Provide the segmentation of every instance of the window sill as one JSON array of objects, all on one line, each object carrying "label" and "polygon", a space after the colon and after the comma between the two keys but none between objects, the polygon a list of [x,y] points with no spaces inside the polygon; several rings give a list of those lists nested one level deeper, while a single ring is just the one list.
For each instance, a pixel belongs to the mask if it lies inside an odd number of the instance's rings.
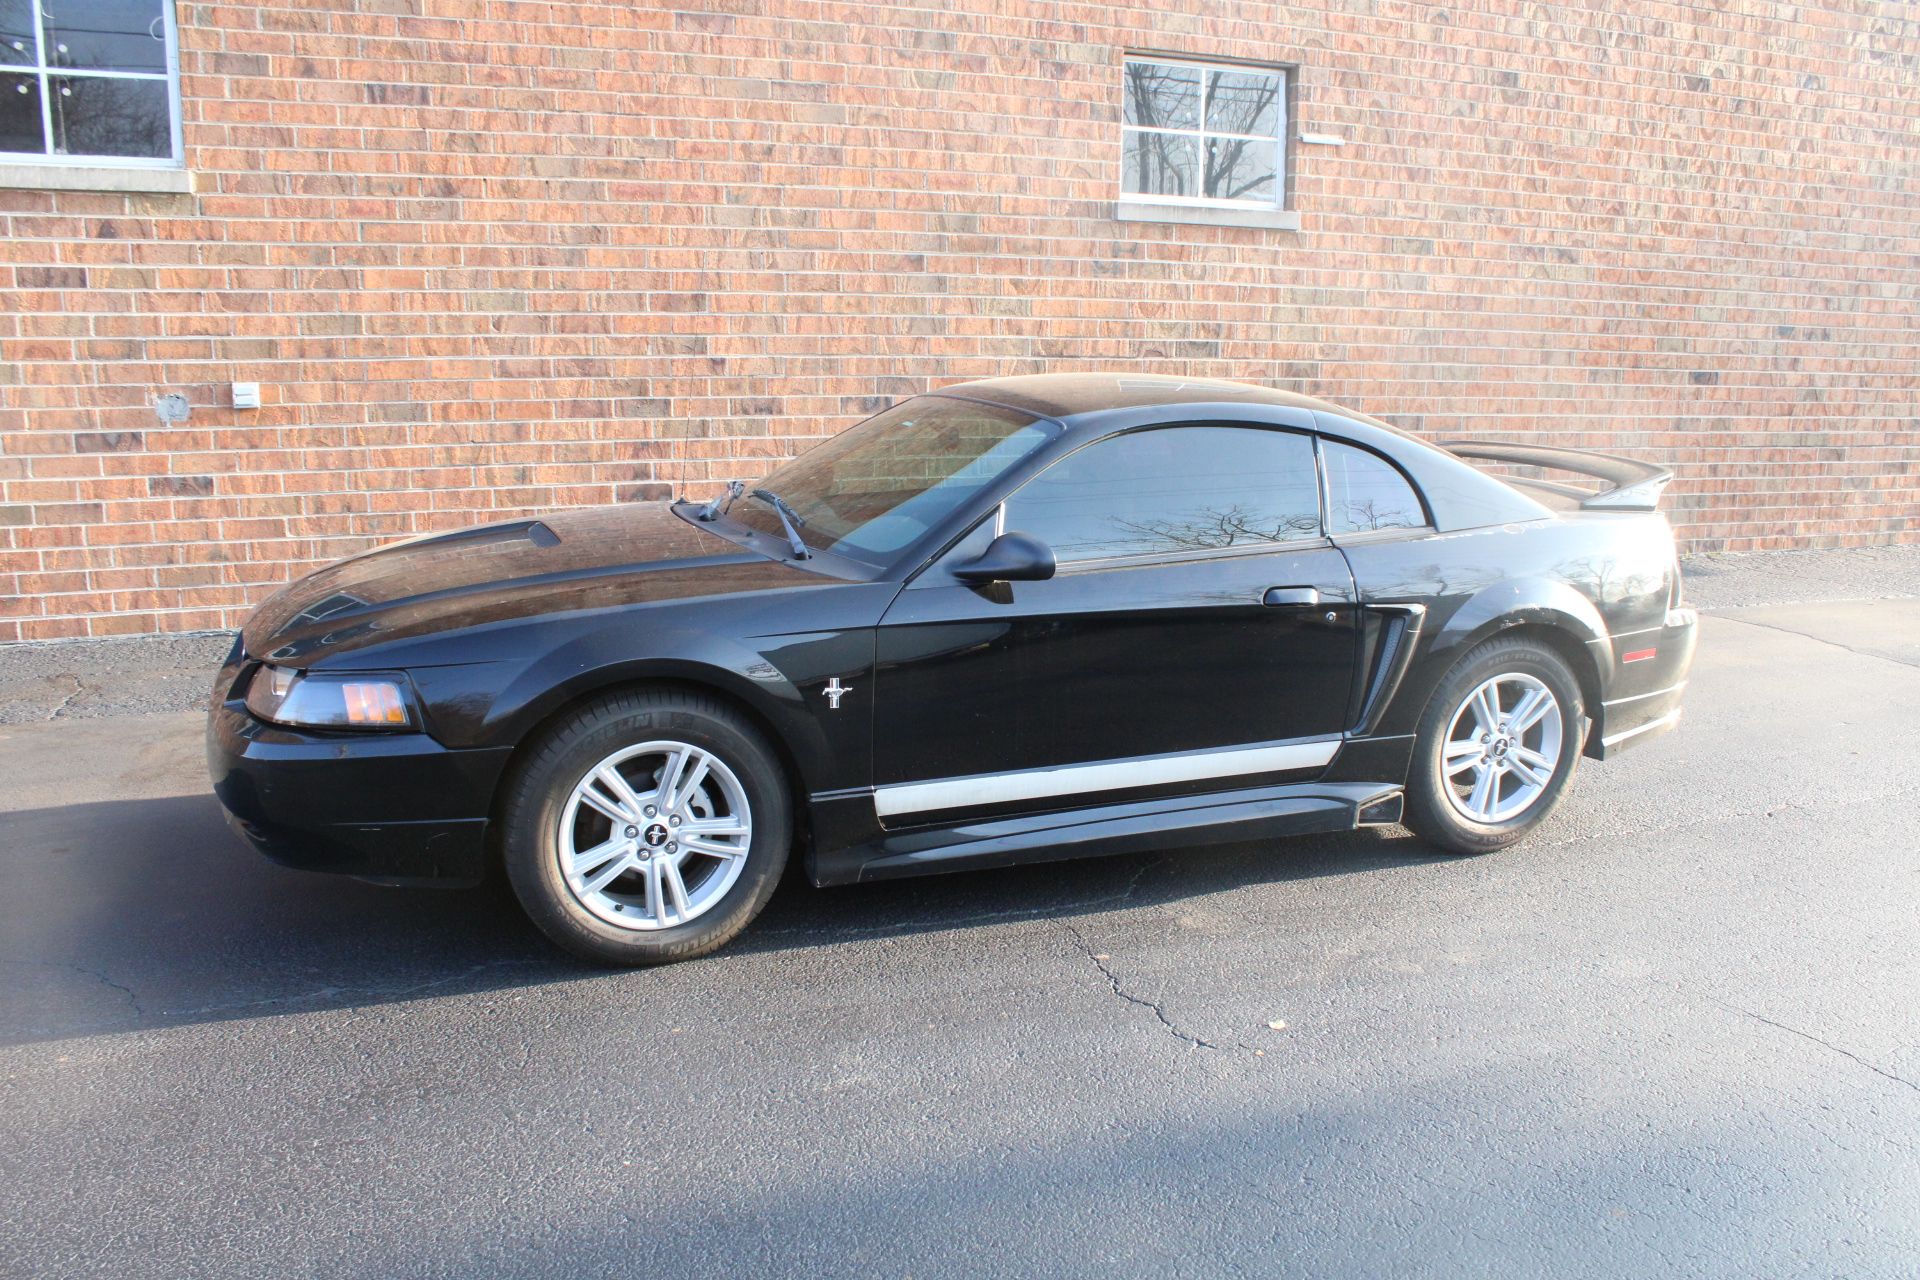
[{"label": "window sill", "polygon": [[1147,222],[1292,230],[1301,229],[1300,213],[1292,210],[1245,208],[1124,200],[1117,202],[1115,216],[1120,221]]},{"label": "window sill", "polygon": [[0,163],[0,188],[135,193],[187,194],[195,191],[195,174],[189,170],[175,169],[36,164],[27,163]]}]

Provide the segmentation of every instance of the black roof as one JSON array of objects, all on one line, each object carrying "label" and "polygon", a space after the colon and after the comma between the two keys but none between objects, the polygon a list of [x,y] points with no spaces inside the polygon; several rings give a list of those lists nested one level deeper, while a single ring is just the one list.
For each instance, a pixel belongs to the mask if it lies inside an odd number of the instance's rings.
[{"label": "black roof", "polygon": [[1122,373],[1063,373],[996,378],[954,385],[929,393],[985,402],[1060,421],[1071,431],[1101,432],[1110,422],[1107,413],[1180,406],[1254,409],[1258,407],[1283,408],[1315,416],[1296,424],[1324,431],[1331,427],[1336,437],[1383,454],[1401,467],[1421,489],[1437,528],[1443,531],[1551,517],[1551,512],[1535,500],[1429,442],[1363,414],[1304,395],[1231,381]]},{"label": "black roof", "polygon": [[1330,403],[1294,393],[1233,381],[1143,374],[1097,373],[1061,373],[1004,377],[969,382],[941,388],[932,393],[986,401],[1057,419],[1106,410],[1188,404],[1229,403],[1276,405],[1331,413],[1350,418],[1365,418]]}]

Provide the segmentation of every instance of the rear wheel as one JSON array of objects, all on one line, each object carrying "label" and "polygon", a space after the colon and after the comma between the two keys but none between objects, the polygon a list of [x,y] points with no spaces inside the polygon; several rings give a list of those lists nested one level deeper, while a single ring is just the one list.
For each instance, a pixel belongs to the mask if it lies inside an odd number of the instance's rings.
[{"label": "rear wheel", "polygon": [[513,777],[503,812],[505,866],[516,895],[532,920],[556,943],[590,960],[627,965],[660,963],[706,954],[732,938],[760,911],[778,882],[791,839],[790,797],[779,761],[753,726],[726,704],[698,694],[676,691],[635,691],[603,697],[548,730]]},{"label": "rear wheel", "polygon": [[1467,855],[1489,852],[1515,843],[1549,814],[1574,772],[1580,751],[1579,733],[1585,722],[1577,680],[1553,649],[1524,637],[1491,640],[1465,655],[1442,681],[1421,720],[1408,792],[1408,824],[1443,849]]}]

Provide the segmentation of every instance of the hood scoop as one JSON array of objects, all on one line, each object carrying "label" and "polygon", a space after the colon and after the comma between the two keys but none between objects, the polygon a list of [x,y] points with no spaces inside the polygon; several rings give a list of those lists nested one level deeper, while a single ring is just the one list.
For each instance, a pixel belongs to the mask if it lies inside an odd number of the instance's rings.
[{"label": "hood scoop", "polygon": [[366,606],[369,601],[344,591],[327,596],[295,614],[290,621],[297,623],[316,623]]},{"label": "hood scoop", "polygon": [[524,542],[540,547],[552,547],[560,544],[561,538],[545,523],[537,518],[518,522],[477,527],[419,539],[407,545],[414,548],[432,548],[456,545],[470,546]]},{"label": "hood scoop", "polygon": [[469,627],[542,613],[594,609],[755,590],[813,578],[766,556],[738,548],[680,516],[664,503],[635,503],[557,512],[505,523],[441,532],[377,548],[313,572],[263,602],[243,628],[248,653],[282,652],[288,662],[300,656],[337,655],[406,633]]}]

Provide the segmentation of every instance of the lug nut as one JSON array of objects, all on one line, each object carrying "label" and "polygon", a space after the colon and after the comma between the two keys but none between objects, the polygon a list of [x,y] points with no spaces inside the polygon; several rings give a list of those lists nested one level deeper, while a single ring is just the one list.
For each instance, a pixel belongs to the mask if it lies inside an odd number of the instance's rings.
[{"label": "lug nut", "polygon": [[676,827],[682,824],[682,818],[677,815],[670,817],[670,825]]},{"label": "lug nut", "polygon": [[656,816],[657,810],[655,806],[650,805],[645,807],[644,813],[646,817],[650,818]]},{"label": "lug nut", "polygon": [[677,846],[676,842],[670,841],[665,845],[665,851],[670,854],[677,852]]}]

